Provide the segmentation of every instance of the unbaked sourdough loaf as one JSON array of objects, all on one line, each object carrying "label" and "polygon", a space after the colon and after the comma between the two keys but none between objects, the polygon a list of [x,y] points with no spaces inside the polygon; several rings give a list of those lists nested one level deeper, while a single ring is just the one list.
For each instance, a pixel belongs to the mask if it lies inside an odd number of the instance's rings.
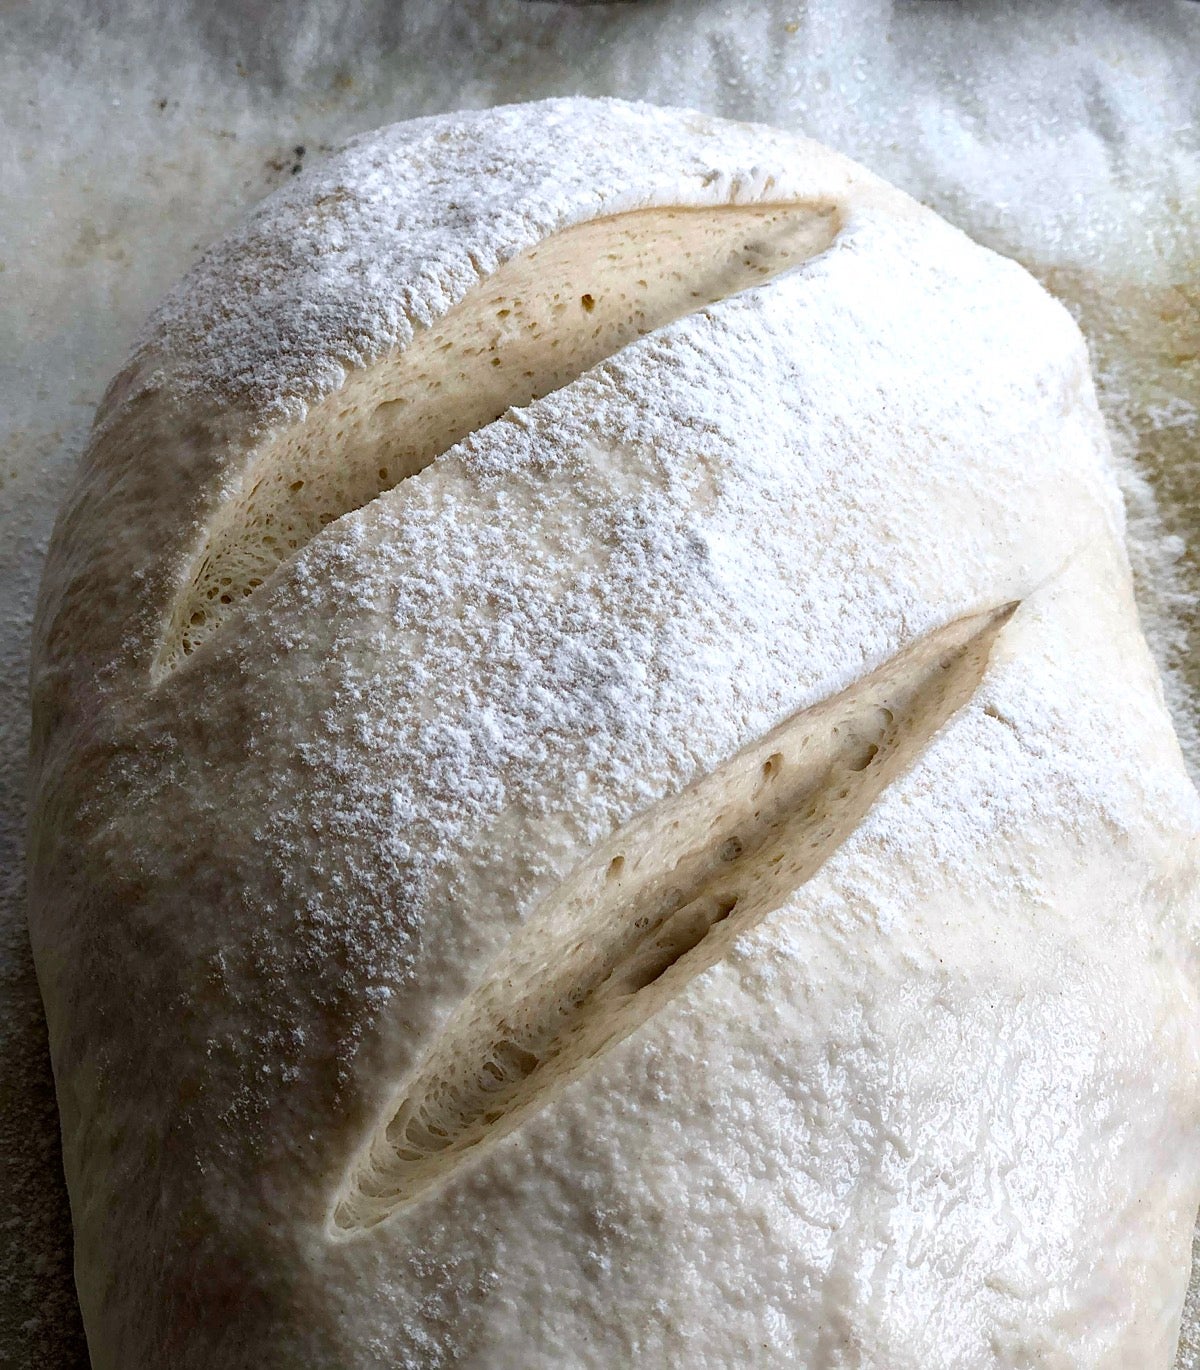
[{"label": "unbaked sourdough loaf", "polygon": [[1195,931],[1200,803],[1186,780],[1132,603],[1118,499],[1079,332],[1029,277],[843,157],[777,131],[618,102],[559,101],[417,120],[362,138],[267,201],[167,299],[109,392],[50,550],[36,629],[31,923],[58,1084],[82,1305],[96,1370],[654,1367],[1168,1367],[1200,1189]]}]

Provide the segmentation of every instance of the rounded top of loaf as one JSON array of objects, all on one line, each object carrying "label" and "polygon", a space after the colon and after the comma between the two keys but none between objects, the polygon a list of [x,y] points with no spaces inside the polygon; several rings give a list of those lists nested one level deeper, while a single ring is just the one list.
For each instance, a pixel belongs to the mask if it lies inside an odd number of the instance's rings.
[{"label": "rounded top of loaf", "polygon": [[[311,406],[338,394],[350,379],[401,353],[499,268],[571,228],[645,210],[793,204],[823,213],[835,227],[831,249],[796,269],[811,281],[838,278],[821,305],[835,321],[846,288],[893,295],[891,314],[941,309],[949,290],[960,328],[993,335],[990,347],[958,348],[913,334],[872,350],[870,367],[905,368],[917,348],[934,367],[951,361],[965,391],[974,389],[973,367],[996,393],[1023,388],[1011,359],[1034,348],[1052,365],[1069,354],[1077,375],[1084,361],[1071,320],[1014,265],[981,249],[908,197],[831,149],[779,130],[639,103],[574,98],[420,118],[353,139],[342,151],[280,189],[209,250],[157,309],[98,410],[94,438],[58,525],[70,528],[70,559],[88,598],[116,595],[134,579],[143,590],[122,616],[74,615],[65,657],[127,665],[136,681],[169,673],[190,651],[194,585],[209,551],[209,539],[230,516],[252,518],[231,499],[258,479],[254,456],[274,435],[303,430]],[[709,408],[726,389],[722,424],[737,424],[737,379],[747,360],[737,348],[709,352]],[[620,347],[621,366],[642,373],[627,412],[644,409],[660,361],[652,347]],[[839,358],[833,347],[822,380],[853,405],[861,359]],[[324,524],[353,511],[361,492],[308,512]],[[205,633],[227,614],[216,583],[204,587],[219,603],[203,607]],[[298,538],[278,537],[284,551],[299,551],[312,534],[306,526]],[[240,579],[265,580],[276,567],[249,565]],[[741,290],[736,301],[752,309],[763,293]],[[784,409],[767,422],[791,422]],[[1031,353],[1019,370],[1041,364]],[[60,575],[43,581],[64,590]]]},{"label": "rounded top of loaf", "polygon": [[895,214],[920,208],[864,169],[823,145],[771,128],[617,99],[563,99],[429,116],[364,134],[269,197],[239,226],[214,245],[160,307],[144,333],[138,352],[171,360],[173,384],[204,399],[246,404],[261,418],[301,413],[301,405],[342,382],[347,368],[362,367],[401,346],[502,263],[555,232],[585,220],[643,208],[818,200],[850,205],[883,198]]}]

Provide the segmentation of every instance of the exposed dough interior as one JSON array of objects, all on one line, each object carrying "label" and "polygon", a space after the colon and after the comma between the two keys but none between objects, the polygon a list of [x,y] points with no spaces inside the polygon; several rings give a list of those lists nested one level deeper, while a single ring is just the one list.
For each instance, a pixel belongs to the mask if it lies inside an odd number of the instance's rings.
[{"label": "exposed dough interior", "polygon": [[827,204],[770,205],[648,209],[598,219],[558,232],[495,270],[404,351],[351,376],[338,391],[313,406],[304,421],[269,439],[251,460],[241,492],[222,505],[207,531],[190,583],[176,604],[159,656],[159,671],[169,671],[216,630],[232,610],[326,525],[419,471],[463,437],[504,414],[566,385],[638,337],[794,267],[829,246],[838,231],[837,211]]},{"label": "exposed dough interior", "polygon": [[651,809],[591,854],[518,934],[442,1033],[334,1208],[334,1227],[348,1233],[373,1226],[445,1176],[473,1149],[503,1136],[598,1056],[633,1031],[696,975],[726,954],[735,936],[751,927],[812,876],[861,821],[880,793],[924,750],[934,733],[976,691],[994,643],[1015,605],[956,621],[922,639],[848,690],[791,718],[697,783]]}]

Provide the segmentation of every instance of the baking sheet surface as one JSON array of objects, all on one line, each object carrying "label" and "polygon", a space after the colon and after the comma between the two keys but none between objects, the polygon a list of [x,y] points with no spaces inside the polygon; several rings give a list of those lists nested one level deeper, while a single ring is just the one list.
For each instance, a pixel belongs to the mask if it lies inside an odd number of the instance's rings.
[{"label": "baking sheet surface", "polygon": [[[987,244],[1018,258],[1070,306],[1088,335],[1105,409],[1121,456],[1144,621],[1165,673],[1168,695],[1194,774],[1199,774],[1200,626],[1200,193],[1200,2],[1005,3],[962,0],[642,0],[581,6],[534,0],[78,0],[0,1],[0,884],[0,1365],[55,1370],[87,1364],[70,1277],[69,1215],[59,1168],[57,1126],[41,1012],[24,926],[22,859],[27,641],[39,569],[56,506],[84,442],[92,409],[154,301],[208,243],[263,194],[322,157],[351,133],[415,114],[569,93],[636,97],[780,124],[826,141],[900,184]],[[1179,1365],[1200,1368],[1200,1299],[1187,1315]]]}]

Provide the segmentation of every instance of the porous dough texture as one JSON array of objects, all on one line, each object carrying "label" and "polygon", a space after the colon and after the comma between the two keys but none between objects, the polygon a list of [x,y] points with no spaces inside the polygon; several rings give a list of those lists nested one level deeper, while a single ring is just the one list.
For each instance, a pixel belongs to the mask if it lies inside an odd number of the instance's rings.
[{"label": "porous dough texture", "polygon": [[[1195,930],[1199,817],[1134,610],[1117,493],[1080,334],[1030,277],[843,157],[771,129],[623,102],[568,100],[419,119],[369,135],[269,199],[167,298],[108,394],[49,552],[35,630],[31,928],[59,1093],[81,1303],[96,1370],[274,1367],[778,1367],[1169,1366],[1175,1344],[1200,1181]],[[507,380],[460,434],[452,411],[495,355]],[[624,294],[598,352],[585,340],[611,289]],[[516,343],[499,310],[515,310],[547,344]],[[707,284],[675,230],[693,214]],[[762,223],[796,227],[792,263]],[[412,396],[428,407],[416,438],[404,426]],[[582,232],[615,254],[569,250]],[[555,271],[521,272],[538,251]]]}]

